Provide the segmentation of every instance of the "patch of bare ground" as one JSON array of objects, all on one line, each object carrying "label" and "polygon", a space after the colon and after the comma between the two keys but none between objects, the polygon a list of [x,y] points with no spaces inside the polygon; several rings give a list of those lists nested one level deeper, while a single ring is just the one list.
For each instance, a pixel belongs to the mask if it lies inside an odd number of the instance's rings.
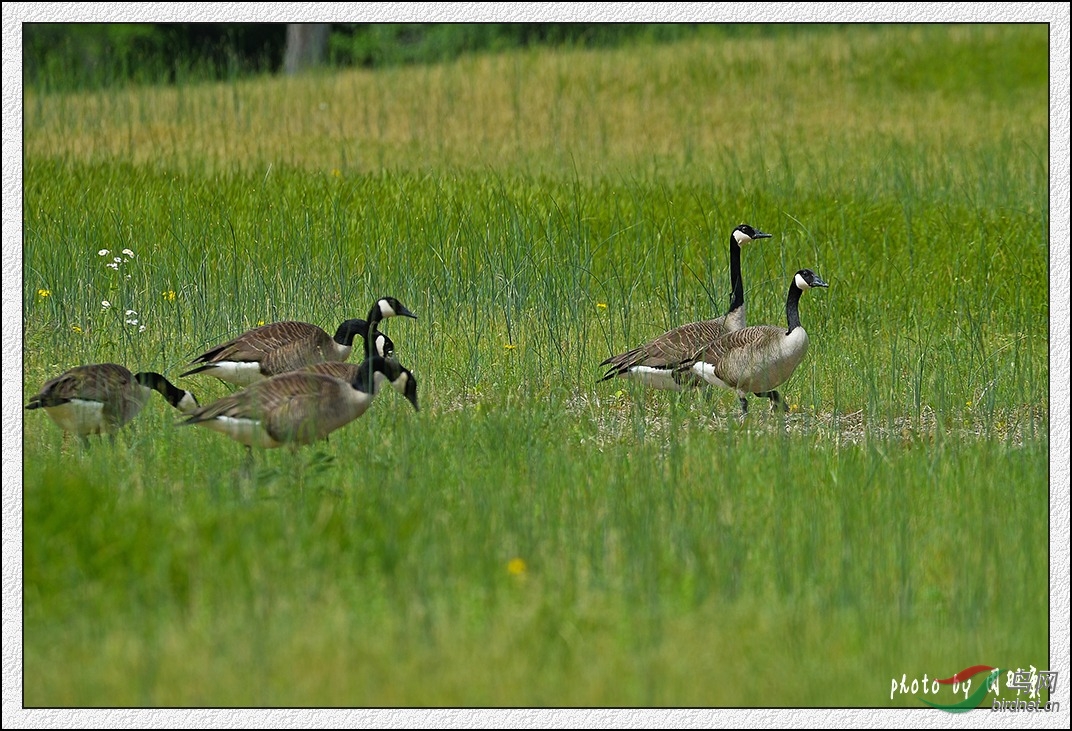
[{"label": "patch of bare ground", "polygon": [[[683,398],[679,409],[673,415],[652,400],[654,395],[617,392],[609,395],[575,394],[568,402],[568,409],[574,418],[589,418],[595,427],[594,433],[581,439],[597,447],[634,438],[642,432],[645,439],[670,441],[673,435],[684,430],[741,431],[753,434],[783,432],[812,435],[817,444],[829,444],[836,448],[875,441],[900,443],[907,447],[927,445],[938,439],[989,440],[1020,448],[1027,442],[1048,438],[1049,415],[1047,407],[1026,405],[1010,411],[990,416],[968,410],[943,415],[926,405],[915,415],[886,415],[859,409],[841,412],[811,412],[794,405],[788,414],[773,413],[760,400],[751,401],[748,415],[742,419],[732,403],[724,405],[721,399],[697,397],[694,408]],[[640,404],[636,398],[649,399]],[[669,398],[677,398],[672,394],[662,394]]]}]

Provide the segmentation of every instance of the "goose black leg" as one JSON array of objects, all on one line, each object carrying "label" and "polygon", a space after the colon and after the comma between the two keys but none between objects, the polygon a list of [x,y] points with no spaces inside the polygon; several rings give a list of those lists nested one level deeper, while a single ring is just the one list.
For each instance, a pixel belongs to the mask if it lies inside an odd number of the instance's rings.
[{"label": "goose black leg", "polygon": [[245,450],[245,455],[240,468],[240,474],[244,479],[249,480],[251,479],[254,473],[254,458],[252,446],[246,445]]},{"label": "goose black leg", "polygon": [[757,396],[769,398],[771,403],[771,408],[772,412],[780,410],[784,412],[788,412],[788,404],[784,401],[776,390],[771,391],[756,393]]}]

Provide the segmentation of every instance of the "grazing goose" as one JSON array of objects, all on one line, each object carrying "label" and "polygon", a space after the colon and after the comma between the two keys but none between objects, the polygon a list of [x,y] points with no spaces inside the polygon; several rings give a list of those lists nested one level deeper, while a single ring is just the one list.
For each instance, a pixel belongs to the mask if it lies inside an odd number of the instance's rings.
[{"label": "grazing goose", "polygon": [[725,335],[679,366],[682,371],[688,371],[713,385],[736,391],[740,400],[743,415],[747,413],[746,395],[750,393],[770,399],[772,410],[782,404],[783,410],[787,408],[776,389],[790,377],[803,359],[808,349],[808,335],[800,323],[798,307],[801,294],[809,288],[829,286],[811,269],[801,269],[795,275],[789,288],[786,305],[788,329],[767,325],[747,327]]},{"label": "grazing goose", "polygon": [[112,434],[139,414],[153,390],[158,391],[173,407],[188,413],[199,405],[192,393],[178,388],[157,372],[141,372],[134,374],[123,366],[111,363],[77,366],[46,382],[38,393],[30,399],[25,408],[29,410],[44,408],[49,417],[66,432],[71,432],[85,439],[88,435],[107,433]]},{"label": "grazing goose", "polygon": [[758,239],[771,238],[771,234],[759,231],[745,223],[733,229],[730,239],[731,300],[728,313],[715,319],[693,322],[677,327],[634,349],[606,359],[599,366],[609,368],[599,381],[620,377],[636,380],[652,388],[677,391],[704,383],[690,372],[677,369],[678,365],[692,355],[700,348],[727,333],[746,327],[743,283],[740,264],[741,246]]},{"label": "grazing goose", "polygon": [[221,433],[249,447],[276,448],[285,445],[305,445],[326,437],[333,431],[362,416],[371,404],[380,386],[386,382],[404,395],[418,409],[416,380],[412,373],[392,359],[374,356],[359,365],[342,364],[350,377],[346,381],[324,373],[301,370],[289,372],[266,379],[190,413],[179,425],[198,424]]},{"label": "grazing goose", "polygon": [[360,335],[365,343],[365,358],[376,351],[382,356],[393,356],[394,344],[384,335],[378,333],[379,321],[394,316],[417,317],[394,298],[387,297],[379,299],[372,307],[367,320],[349,319],[340,324],[334,337],[316,325],[295,321],[275,322],[252,329],[227,342],[217,346],[194,359],[191,363],[199,366],[180,374],[184,376],[205,373],[239,386],[247,386],[263,379],[321,361],[345,361],[351,353],[354,337]]}]

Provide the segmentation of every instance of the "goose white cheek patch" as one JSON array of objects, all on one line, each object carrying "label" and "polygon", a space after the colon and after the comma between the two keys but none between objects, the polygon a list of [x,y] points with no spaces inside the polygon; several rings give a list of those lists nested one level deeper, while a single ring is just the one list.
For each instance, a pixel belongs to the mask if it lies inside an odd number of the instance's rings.
[{"label": "goose white cheek patch", "polygon": [[198,402],[192,393],[188,391],[186,391],[176,406],[177,409],[184,413],[188,413],[199,406]]},{"label": "goose white cheek patch", "polygon": [[810,289],[810,285],[806,281],[799,273],[795,277],[795,283],[797,288],[801,290],[806,290]]},{"label": "goose white cheek patch", "polygon": [[387,300],[380,300],[378,304],[379,306],[380,312],[383,318],[388,318],[396,316],[396,312],[388,302]]},{"label": "goose white cheek patch", "polygon": [[738,245],[749,243],[753,239],[746,234],[740,231],[735,230],[732,234]]}]

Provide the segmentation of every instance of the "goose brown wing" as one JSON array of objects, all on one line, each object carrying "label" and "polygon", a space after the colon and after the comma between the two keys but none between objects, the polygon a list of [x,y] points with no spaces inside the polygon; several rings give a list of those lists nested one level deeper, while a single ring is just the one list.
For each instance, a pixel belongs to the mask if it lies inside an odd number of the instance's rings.
[{"label": "goose brown wing", "polygon": [[333,377],[348,382],[353,382],[361,370],[361,366],[355,363],[340,361],[324,361],[317,363],[305,366],[301,368],[302,372],[316,373]]},{"label": "goose brown wing", "polygon": [[29,401],[30,408],[57,406],[68,402],[73,398],[80,397],[79,382],[69,371],[47,381],[37,393]]},{"label": "goose brown wing", "polygon": [[321,374],[294,371],[275,376],[246,389],[252,399],[256,400],[266,412],[282,408],[291,401],[308,397],[321,398],[333,392],[333,387],[337,385],[336,381]]},{"label": "goose brown wing", "polygon": [[188,412],[181,424],[194,424],[211,420],[221,416],[225,417],[251,419],[259,419],[263,417],[262,410],[256,402],[249,399],[246,391],[241,391]]},{"label": "goose brown wing", "polygon": [[728,333],[708,344],[691,357],[680,366],[681,370],[690,369],[694,363],[705,362],[711,367],[716,376],[727,384],[734,385],[767,360],[771,350],[784,335],[786,331],[780,327],[763,325],[749,327]]},{"label": "goose brown wing", "polygon": [[332,338],[325,332],[321,330],[317,332],[311,332],[283,344],[267,353],[260,361],[262,373],[268,376],[278,375],[326,360],[333,357]]},{"label": "goose brown wing", "polygon": [[343,406],[343,396],[341,389],[350,387],[329,377],[321,376],[315,391],[310,387],[309,391],[294,395],[267,412],[264,421],[264,429],[275,441],[300,444],[307,444],[327,436],[330,432],[353,419]]},{"label": "goose brown wing", "polygon": [[284,406],[290,400],[305,395],[318,393],[323,384],[323,377],[315,374],[287,373],[254,384],[244,389],[191,412],[188,419],[182,423],[197,423],[222,416],[239,419],[264,420],[269,413]]},{"label": "goose brown wing", "polygon": [[642,345],[627,352],[607,359],[599,365],[611,367],[606,377],[610,377],[627,371],[635,366],[644,366],[656,368],[673,368],[696,353],[707,344],[718,339],[725,334],[724,317],[681,325]]},{"label": "goose brown wing", "polygon": [[259,362],[272,352],[295,342],[317,337],[318,333],[330,338],[322,329],[309,323],[294,321],[284,321],[265,325],[252,329],[233,339],[215,347],[194,359],[191,363],[213,363],[222,361]]},{"label": "goose brown wing", "polygon": [[130,385],[133,381],[133,376],[129,370],[121,365],[108,363],[88,366],[77,366],[46,382],[38,394],[31,399],[31,403],[37,403],[41,406],[57,406],[76,398],[92,401],[105,401],[115,396],[118,390]]}]

